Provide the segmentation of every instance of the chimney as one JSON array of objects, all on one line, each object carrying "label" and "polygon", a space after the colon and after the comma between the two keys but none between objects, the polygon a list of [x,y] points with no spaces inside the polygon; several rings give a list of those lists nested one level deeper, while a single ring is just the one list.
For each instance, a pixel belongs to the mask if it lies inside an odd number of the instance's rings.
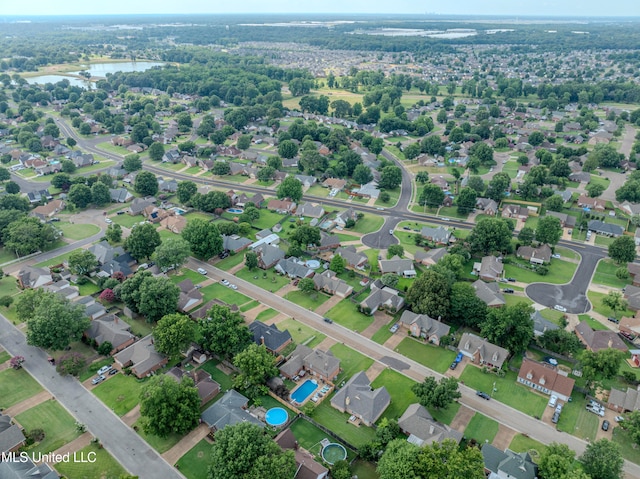
[{"label": "chimney", "polygon": [[612,338],[609,338],[608,344],[608,348],[612,348],[613,343]]},{"label": "chimney", "polygon": [[263,345],[265,344],[264,337],[265,336],[261,336],[260,339],[262,345]]},{"label": "chimney", "polygon": [[429,434],[432,435],[434,433],[435,427],[434,425],[431,425],[429,429]]}]

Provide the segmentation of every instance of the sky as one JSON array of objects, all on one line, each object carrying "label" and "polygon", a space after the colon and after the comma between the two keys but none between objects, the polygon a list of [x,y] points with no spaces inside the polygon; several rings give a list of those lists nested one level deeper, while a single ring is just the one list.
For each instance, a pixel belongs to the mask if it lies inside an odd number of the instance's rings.
[{"label": "sky", "polygon": [[219,0],[110,0],[103,1],[71,0],[27,0],[23,1],[7,0],[0,0],[0,16],[11,15],[67,15],[138,14],[147,13],[151,14],[238,13],[373,13],[422,14],[427,13],[465,15],[554,16],[640,16],[640,1],[635,0],[433,0],[244,0],[231,2]]}]

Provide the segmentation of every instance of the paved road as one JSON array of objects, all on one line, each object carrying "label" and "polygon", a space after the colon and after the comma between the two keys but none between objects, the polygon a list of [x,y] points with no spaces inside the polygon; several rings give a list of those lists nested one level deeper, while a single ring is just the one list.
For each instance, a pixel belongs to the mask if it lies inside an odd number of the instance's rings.
[{"label": "paved road", "polygon": [[526,287],[525,292],[529,298],[540,304],[552,308],[556,305],[560,305],[566,308],[568,313],[581,314],[590,310],[591,306],[586,294],[597,264],[599,260],[606,257],[606,253],[599,248],[590,248],[580,251],[581,257],[581,262],[576,270],[572,279],[569,283],[562,285],[557,285],[545,283],[532,283]]},{"label": "paved road", "polygon": [[[213,280],[226,279],[238,286],[239,292],[244,293],[266,305],[279,311],[319,331],[338,342],[344,344],[402,374],[417,381],[423,381],[425,377],[432,376],[439,380],[442,375],[404,356],[336,323],[328,324],[323,321],[321,316],[239,278],[198,260],[191,259],[187,266],[194,269],[205,268]],[[544,422],[535,419],[502,403],[492,400],[488,401],[478,398],[473,390],[461,384],[461,403],[474,410],[482,413],[517,431],[528,434],[532,438],[545,444],[557,442],[566,444],[580,455],[584,452],[587,443],[579,438],[557,430]],[[626,461],[625,466],[626,478],[640,478],[640,466]]]},{"label": "paved road", "polygon": [[26,359],[24,368],[46,389],[51,393],[62,406],[77,420],[86,425],[89,432],[100,440],[104,447],[130,473],[142,478],[184,478],[181,474],[169,464],[136,433],[122,422],[119,418],[100,401],[88,391],[74,378],[59,376],[47,361],[47,354],[40,349],[27,345],[25,336],[4,317],[0,314],[0,345],[12,355],[23,355]]}]

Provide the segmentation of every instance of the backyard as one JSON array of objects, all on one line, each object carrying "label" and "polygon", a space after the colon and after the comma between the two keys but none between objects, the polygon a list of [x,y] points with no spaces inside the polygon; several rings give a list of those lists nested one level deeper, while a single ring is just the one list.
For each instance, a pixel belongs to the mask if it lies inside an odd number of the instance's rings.
[{"label": "backyard", "polygon": [[372,388],[377,388],[383,386],[387,389],[391,397],[391,402],[380,418],[394,419],[399,419],[409,405],[418,402],[418,398],[414,394],[411,389],[416,382],[391,369],[384,369],[372,383]]},{"label": "backyard", "polygon": [[43,440],[32,448],[30,452],[48,453],[54,451],[76,438],[81,434],[76,427],[74,418],[56,401],[51,399],[37,405],[17,415],[15,419],[27,432],[36,429],[43,429],[45,435]]},{"label": "backyard", "polygon": [[[320,451],[321,453],[321,447],[320,442],[326,438],[332,442],[336,442],[332,437],[306,420],[302,419],[299,419],[291,424],[290,429],[300,446],[315,455],[321,460]],[[355,457],[355,453],[345,446],[348,454],[347,460],[351,460]],[[319,421],[314,416],[314,420]],[[374,437],[371,434],[371,439]],[[351,426],[355,429],[357,427]]]}]

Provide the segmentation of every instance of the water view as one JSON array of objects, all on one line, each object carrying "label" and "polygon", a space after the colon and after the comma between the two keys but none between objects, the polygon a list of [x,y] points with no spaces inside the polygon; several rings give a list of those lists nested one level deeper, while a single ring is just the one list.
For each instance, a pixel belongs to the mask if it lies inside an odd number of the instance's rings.
[{"label": "water view", "polygon": [[138,62],[120,62],[98,63],[90,65],[87,69],[70,72],[66,75],[58,74],[51,74],[28,77],[25,80],[30,84],[37,84],[56,83],[62,80],[68,80],[71,85],[87,88],[90,88],[90,82],[76,76],[66,76],[69,75],[79,75],[82,70],[90,73],[92,77],[101,78],[105,78],[108,73],[125,72],[144,71],[157,66],[163,66],[165,63],[155,62],[140,61]]}]

